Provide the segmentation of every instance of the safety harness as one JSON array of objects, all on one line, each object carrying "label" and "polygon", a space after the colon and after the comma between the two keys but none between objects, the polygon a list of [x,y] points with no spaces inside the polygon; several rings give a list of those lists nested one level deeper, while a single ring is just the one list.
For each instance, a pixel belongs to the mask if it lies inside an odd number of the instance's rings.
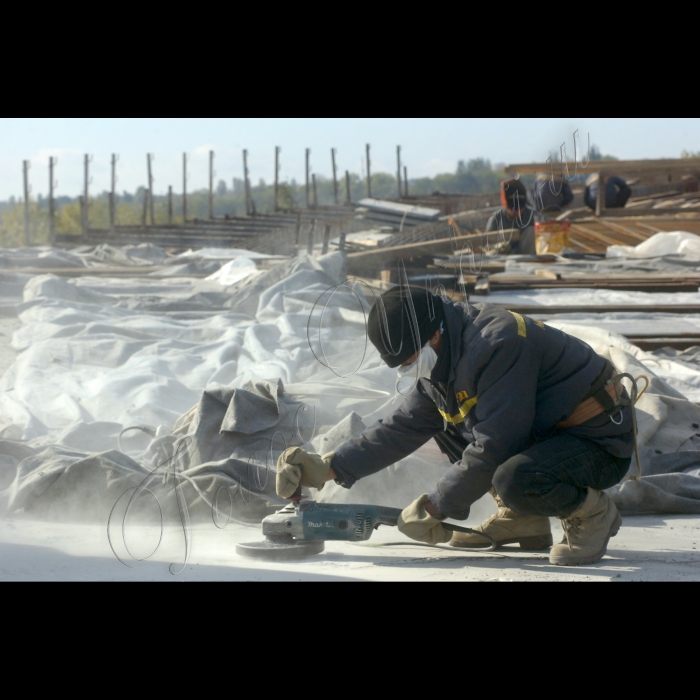
[{"label": "safety harness", "polygon": [[620,423],[616,419],[624,407],[631,403],[631,399],[627,396],[626,392],[620,382],[624,375],[619,375],[611,363],[606,360],[606,365],[604,370],[601,374],[593,383],[583,400],[568,419],[557,424],[557,428],[563,429],[580,426],[596,417],[604,414],[617,424]]},{"label": "safety harness", "polygon": [[[622,411],[626,406],[632,406],[632,415],[633,431],[637,472],[637,476],[627,478],[638,479],[642,474],[638,443],[638,434],[635,405],[641,396],[649,386],[649,378],[642,376],[636,379],[627,373],[619,374],[613,366],[611,362],[606,360],[606,365],[604,371],[593,383],[587,395],[571,416],[565,421],[558,423],[556,427],[562,429],[580,426],[598,416],[605,415],[618,426],[623,422]],[[623,379],[629,379],[632,385],[630,396],[622,384]],[[640,394],[637,383],[638,379],[644,379],[647,384]]]}]

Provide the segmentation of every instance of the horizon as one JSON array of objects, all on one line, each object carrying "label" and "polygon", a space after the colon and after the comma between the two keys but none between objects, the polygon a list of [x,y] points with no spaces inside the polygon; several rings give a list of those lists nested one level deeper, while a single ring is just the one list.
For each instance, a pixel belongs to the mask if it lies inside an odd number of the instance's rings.
[{"label": "horizon", "polygon": [[544,161],[565,142],[569,160],[573,159],[573,134],[577,129],[584,154],[588,139],[603,152],[625,160],[680,157],[682,150],[700,151],[700,118],[523,118],[517,119],[417,118],[1,118],[0,125],[0,201],[23,198],[22,161],[30,160],[31,197],[48,196],[48,159],[58,157],[56,197],[77,197],[83,190],[83,155],[94,156],[90,169],[92,193],[101,193],[110,189],[110,161],[112,153],[119,154],[117,192],[134,192],[147,185],[146,154],[154,153],[154,195],[165,195],[170,185],[177,194],[182,191],[182,153],[188,153],[188,191],[207,189],[209,150],[215,151],[215,185],[222,179],[231,188],[234,178],[243,179],[242,151],[247,148],[251,185],[274,182],[274,147],[281,146],[280,182],[304,181],[305,148],[311,148],[311,170],[319,176],[332,178],[331,148],[337,149],[339,178],[348,170],[365,178],[364,150],[366,142],[372,145],[372,173],[396,174],[396,148],[399,144],[410,181],[455,172],[459,161],[483,158],[494,165]]}]

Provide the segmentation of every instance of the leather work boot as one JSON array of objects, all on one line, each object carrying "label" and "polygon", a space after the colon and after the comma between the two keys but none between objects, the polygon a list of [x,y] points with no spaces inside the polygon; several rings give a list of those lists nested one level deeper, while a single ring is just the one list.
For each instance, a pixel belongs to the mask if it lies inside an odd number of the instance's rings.
[{"label": "leather work boot", "polygon": [[597,563],[605,556],[610,538],[616,536],[622,524],[622,519],[614,503],[604,492],[589,488],[587,498],[580,508],[568,518],[561,520],[565,535],[565,540],[551,549],[550,562],[555,565],[564,566],[579,566]]},{"label": "leather work boot", "polygon": [[[537,551],[549,549],[553,543],[549,517],[519,515],[507,508],[495,491],[490,491],[499,508],[497,512],[473,530],[487,533],[501,546],[511,544],[519,544],[522,550]],[[455,533],[449,544],[453,547],[460,548],[487,548],[491,546],[491,542],[479,536],[466,533]]]}]

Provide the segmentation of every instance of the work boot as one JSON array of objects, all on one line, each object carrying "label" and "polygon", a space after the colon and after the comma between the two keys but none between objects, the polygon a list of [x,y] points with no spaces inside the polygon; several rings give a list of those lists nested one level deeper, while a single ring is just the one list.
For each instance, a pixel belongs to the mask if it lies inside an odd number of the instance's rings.
[{"label": "work boot", "polygon": [[550,562],[555,565],[564,566],[579,566],[597,563],[605,556],[609,539],[617,535],[622,523],[620,515],[614,503],[604,492],[589,488],[587,498],[580,508],[568,518],[561,520],[565,535],[565,540],[551,549]]},{"label": "work boot", "polygon": [[[518,515],[506,506],[493,489],[491,493],[498,506],[498,512],[475,528],[475,532],[484,532],[494,539],[499,546],[511,544],[519,544],[522,550],[537,551],[549,549],[553,543],[550,521],[547,517],[525,515]],[[455,533],[449,544],[453,547],[460,548],[489,548],[492,544],[486,538],[466,533]]]}]

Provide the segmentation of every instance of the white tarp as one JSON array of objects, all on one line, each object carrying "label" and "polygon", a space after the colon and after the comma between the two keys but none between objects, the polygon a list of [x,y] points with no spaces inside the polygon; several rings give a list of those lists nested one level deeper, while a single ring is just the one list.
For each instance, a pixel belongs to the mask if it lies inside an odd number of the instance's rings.
[{"label": "white tarp", "polygon": [[[315,417],[316,428],[303,421],[304,443],[314,434],[313,448],[323,450],[326,436],[352,435],[398,406],[394,372],[384,365],[365,335],[366,315],[374,298],[359,285],[333,288],[345,279],[342,253],[316,261],[305,256],[227,287],[213,281],[197,279],[115,279],[91,277],[67,280],[50,275],[34,277],[27,283],[18,310],[22,325],[12,340],[20,355],[0,384],[0,485],[7,498],[16,498],[19,483],[44,497],[63,483],[56,475],[71,473],[71,488],[59,493],[81,496],[77,474],[102,474],[98,479],[84,477],[92,494],[111,472],[136,476],[156,467],[163,447],[203,425],[189,409],[217,401],[224,413],[232,392],[262,381],[282,384],[285,397]],[[645,462],[652,463],[657,453],[695,452],[700,423],[700,408],[685,398],[700,393],[700,372],[687,364],[641,352],[619,336],[588,326],[559,322],[559,327],[585,340],[622,370],[651,378],[651,387],[639,403],[641,439]],[[365,480],[350,492],[329,484],[321,498],[403,506],[432,486],[447,465],[432,447],[426,449],[390,469]],[[280,438],[266,453],[253,441],[237,441],[232,460],[222,467],[218,453],[206,454],[206,466],[189,457],[187,477],[203,501],[212,496],[211,473],[242,483],[241,469],[250,461],[263,475],[284,447]],[[270,475],[258,490],[263,496],[274,493]],[[209,426],[206,440],[217,442],[220,429]],[[120,432],[133,426],[144,429],[123,436],[120,450]],[[561,304],[560,290],[551,295]]]},{"label": "white tarp", "polygon": [[700,260],[700,237],[691,233],[680,231],[674,232],[658,233],[642,243],[635,247],[625,246],[610,246],[607,250],[606,258],[652,258],[670,256],[682,256],[686,259],[693,260]]}]

